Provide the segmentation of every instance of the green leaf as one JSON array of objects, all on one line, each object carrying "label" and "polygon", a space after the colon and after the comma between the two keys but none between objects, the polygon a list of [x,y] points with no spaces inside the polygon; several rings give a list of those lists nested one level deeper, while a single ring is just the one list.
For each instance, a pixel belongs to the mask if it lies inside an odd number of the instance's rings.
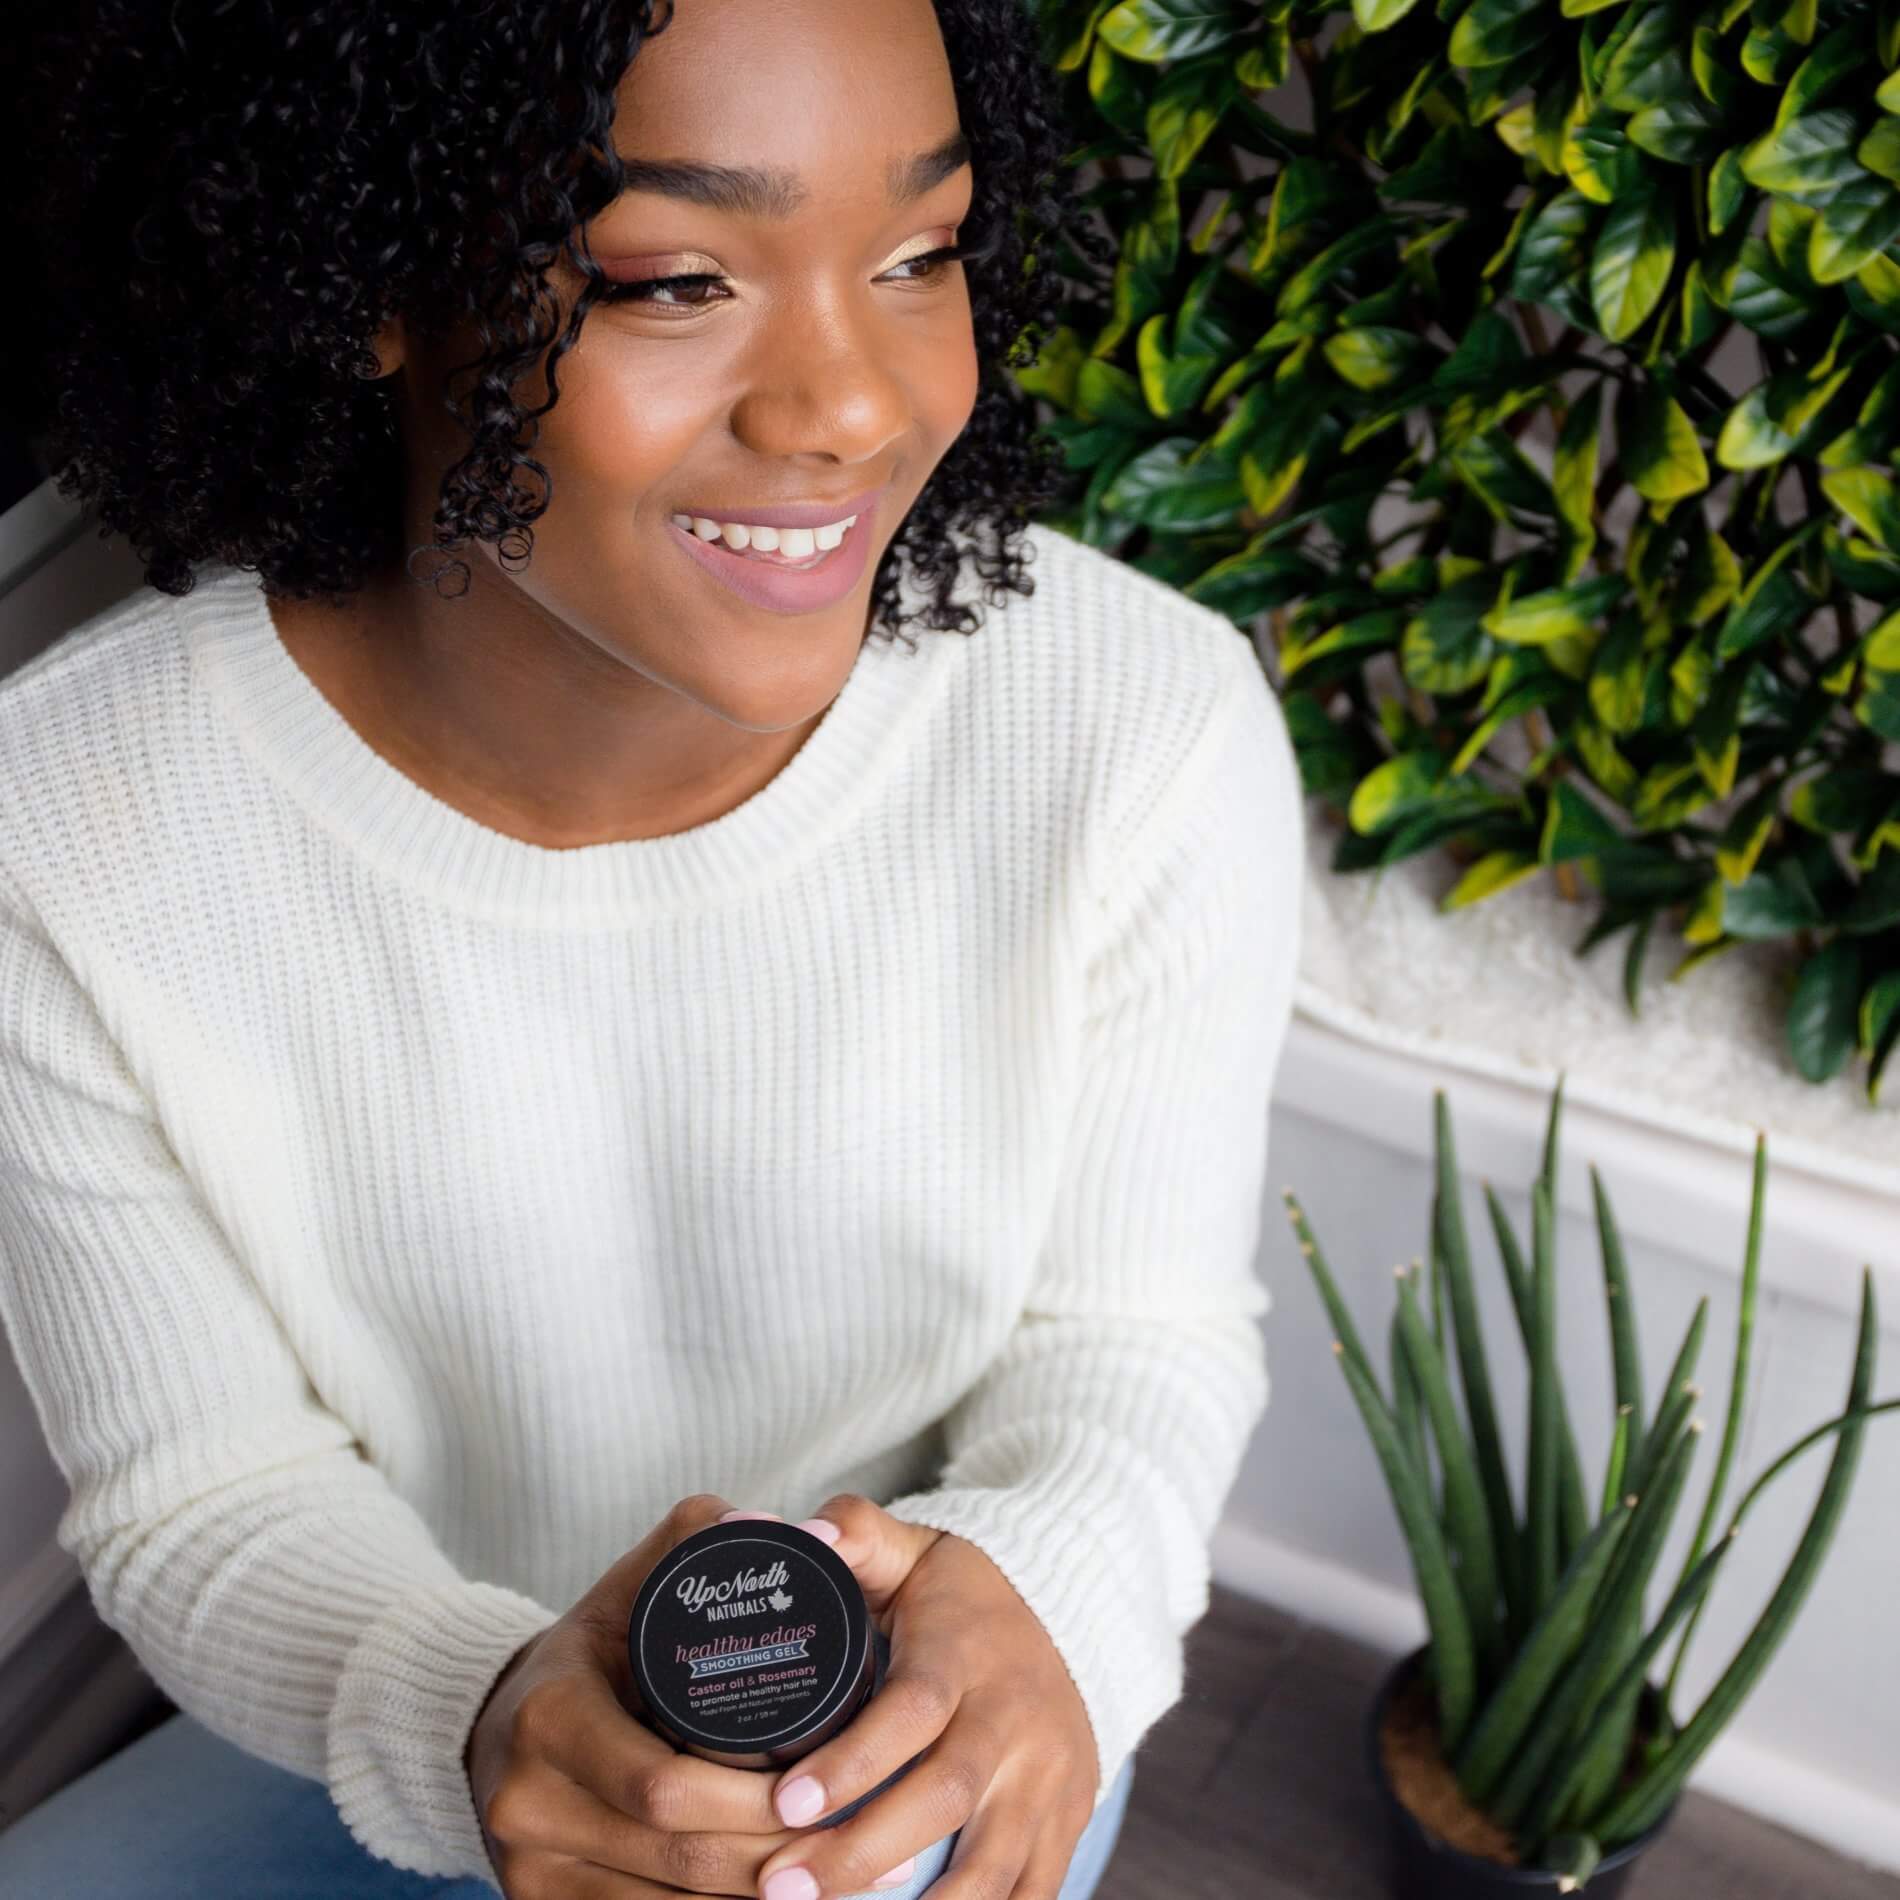
[{"label": "green leaf", "polygon": [[1538,859],[1545,864],[1596,856],[1625,842],[1624,836],[1586,795],[1566,780],[1560,780],[1553,786],[1539,845]]},{"label": "green leaf", "polygon": [[1720,155],[1710,171],[1707,194],[1710,235],[1721,234],[1734,220],[1747,197],[1747,182],[1741,171],[1741,148],[1731,148]]},{"label": "green leaf", "polygon": [[1127,58],[1153,64],[1186,58],[1227,46],[1241,31],[1245,21],[1226,0],[1123,0],[1102,18],[1098,30],[1102,39]]},{"label": "green leaf", "polygon": [[1267,548],[1257,538],[1244,549],[1214,564],[1182,590],[1190,598],[1211,607],[1239,623],[1250,621],[1261,613],[1315,591],[1324,576],[1303,553],[1292,550]]},{"label": "green leaf", "polygon": [[1673,830],[1683,819],[1710,802],[1714,795],[1694,760],[1683,765],[1658,765],[1643,775],[1630,804],[1631,814],[1640,831]]},{"label": "green leaf", "polygon": [[1742,470],[1768,466],[1784,458],[1795,446],[1799,437],[1776,426],[1769,413],[1770,385],[1758,383],[1728,415],[1718,436],[1715,453],[1718,463],[1727,469]]},{"label": "green leaf", "polygon": [[1153,88],[1153,71],[1116,54],[1106,41],[1096,40],[1089,60],[1087,78],[1088,90],[1101,117],[1120,131],[1142,138],[1148,137],[1147,116]]},{"label": "green leaf", "polygon": [[1763,240],[1752,236],[1743,240],[1736,265],[1723,295],[1732,316],[1747,327],[1778,341],[1798,336],[1818,314],[1806,284],[1785,268]]},{"label": "green leaf", "polygon": [[1644,628],[1640,615],[1631,612],[1618,620],[1595,653],[1587,683],[1587,696],[1592,710],[1607,731],[1617,734],[1634,733],[1642,723],[1645,699]]},{"label": "green leaf", "polygon": [[1751,876],[1778,817],[1780,788],[1779,783],[1772,781],[1732,815],[1724,829],[1716,851],[1716,862],[1719,874],[1729,885],[1740,885]]},{"label": "green leaf", "polygon": [[1404,379],[1429,352],[1429,345],[1413,332],[1392,327],[1363,326],[1338,331],[1321,345],[1327,361],[1341,379],[1357,389],[1377,390]]},{"label": "green leaf", "polygon": [[1537,45],[1553,30],[1542,0],[1472,0],[1455,24],[1449,44],[1449,56],[1454,65],[1471,68],[1500,65]]},{"label": "green leaf", "polygon": [[1855,150],[1858,163],[1867,170],[1889,180],[1900,179],[1900,118],[1882,117]]},{"label": "green leaf", "polygon": [[1864,24],[1859,20],[1850,20],[1830,32],[1794,72],[1776,108],[1775,123],[1779,127],[1817,107],[1824,99],[1864,73],[1869,54]]},{"label": "green leaf", "polygon": [[1161,79],[1146,115],[1147,136],[1156,171],[1165,178],[1180,179],[1236,98],[1238,81],[1231,58],[1223,51],[1172,67]]},{"label": "green leaf", "polygon": [[1673,8],[1661,5],[1632,8],[1633,22],[1626,36],[1612,47],[1601,74],[1601,100],[1618,112],[1633,113],[1674,93],[1688,90],[1693,82],[1681,49],[1687,38]]},{"label": "green leaf", "polygon": [[1486,574],[1459,583],[1425,600],[1406,624],[1400,650],[1401,671],[1409,683],[1429,693],[1456,693],[1465,691],[1483,677],[1495,655],[1495,646],[1479,622],[1496,593],[1496,582]]},{"label": "green leaf", "polygon": [[1861,1046],[1869,1061],[1866,1090],[1868,1101],[1877,1104],[1884,1072],[1900,1041],[1900,970],[1875,979],[1863,999],[1859,1019]]},{"label": "green leaf", "polygon": [[1806,193],[1830,191],[1862,174],[1854,153],[1859,140],[1859,122],[1851,109],[1829,108],[1801,115],[1762,135],[1744,149],[1740,165],[1746,178],[1760,188],[1780,192]]},{"label": "green leaf", "polygon": [[1739,763],[1739,729],[1743,700],[1754,669],[1752,660],[1724,668],[1693,724],[1691,734],[1692,752],[1708,786],[1719,797],[1727,797],[1732,792]]},{"label": "green leaf", "polygon": [[1245,495],[1233,471],[1221,463],[1191,465],[1184,460],[1193,439],[1172,436],[1145,449],[1124,466],[1101,498],[1102,510],[1145,526],[1187,532],[1224,525],[1239,511]]},{"label": "green leaf", "polygon": [[1075,380],[1075,412],[1087,421],[1111,423],[1122,429],[1153,430],[1157,420],[1146,405],[1138,379],[1127,371],[1091,354],[1081,365]]},{"label": "green leaf", "polygon": [[1577,191],[1597,203],[1608,204],[1637,192],[1644,186],[1644,172],[1641,158],[1626,133],[1625,126],[1601,106],[1595,113],[1567,125],[1559,152],[1561,167]]},{"label": "green leaf", "polygon": [[1564,579],[1574,582],[1595,543],[1594,501],[1599,451],[1600,419],[1603,379],[1596,379],[1572,401],[1565,416],[1553,454],[1552,487],[1570,541]]},{"label": "green leaf", "polygon": [[1625,471],[1636,491],[1652,502],[1671,503],[1709,487],[1709,469],[1697,432],[1684,410],[1660,385],[1650,381],[1638,386],[1627,385],[1618,424]]},{"label": "green leaf", "polygon": [[1676,238],[1673,210],[1661,193],[1651,190],[1610,208],[1593,248],[1590,269],[1591,300],[1603,335],[1612,342],[1628,337],[1651,314],[1662,294],[1674,262]]},{"label": "green leaf", "polygon": [[1824,920],[1822,910],[1796,860],[1784,857],[1770,871],[1757,871],[1727,891],[1722,926],[1730,935],[1749,940],[1768,940],[1819,925]]},{"label": "green leaf", "polygon": [[1891,552],[1900,552],[1900,504],[1893,477],[1876,468],[1865,466],[1828,472],[1821,477],[1821,486],[1826,495],[1866,533],[1871,540]]},{"label": "green leaf", "polygon": [[1687,93],[1673,93],[1635,112],[1628,121],[1627,136],[1633,145],[1666,162],[1684,166],[1694,164],[1721,151],[1726,139],[1723,114],[1699,96]]},{"label": "green leaf", "polygon": [[1430,805],[1445,774],[1443,756],[1432,749],[1401,753],[1378,766],[1358,784],[1349,803],[1348,818],[1353,830],[1363,834],[1377,831]]},{"label": "green leaf", "polygon": [[1403,610],[1388,608],[1358,615],[1326,627],[1310,639],[1288,641],[1280,652],[1282,673],[1289,678],[1315,660],[1342,652],[1390,648],[1400,639],[1405,621]]},{"label": "green leaf", "polygon": [[1858,1025],[1860,953],[1856,944],[1848,938],[1837,938],[1803,963],[1789,1008],[1787,1027],[1790,1048],[1798,1071],[1810,1082],[1825,1082],[1837,1073],[1855,1050]]},{"label": "green leaf", "polygon": [[1509,644],[1545,646],[1554,641],[1593,631],[1600,616],[1620,598],[1627,586],[1621,576],[1608,576],[1564,587],[1541,590],[1495,607],[1482,618],[1484,629]]},{"label": "green leaf", "polygon": [[1592,236],[1600,214],[1596,205],[1576,189],[1560,191],[1527,225],[1517,249],[1510,282],[1511,295],[1530,302],[1545,301],[1558,286],[1581,277],[1587,267]]},{"label": "green leaf", "polygon": [[1250,435],[1240,455],[1240,475],[1247,504],[1262,518],[1272,515],[1300,481],[1317,440],[1312,420],[1324,404],[1324,394],[1308,385],[1291,390],[1274,389],[1271,403],[1260,424]]},{"label": "green leaf", "polygon": [[1442,911],[1460,909],[1509,887],[1536,872],[1541,867],[1535,854],[1519,849],[1503,849],[1484,854],[1470,866],[1440,901],[1438,908]]}]

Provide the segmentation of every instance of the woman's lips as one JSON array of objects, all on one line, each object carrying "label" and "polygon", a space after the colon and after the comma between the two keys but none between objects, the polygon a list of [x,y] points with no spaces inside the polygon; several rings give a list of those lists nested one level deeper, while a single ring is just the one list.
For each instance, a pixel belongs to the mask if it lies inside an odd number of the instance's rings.
[{"label": "woman's lips", "polygon": [[853,591],[865,569],[882,498],[880,493],[865,503],[841,543],[810,567],[795,567],[754,559],[726,547],[722,541],[705,541],[668,518],[665,531],[704,572],[753,606],[784,614],[805,614],[833,604]]}]

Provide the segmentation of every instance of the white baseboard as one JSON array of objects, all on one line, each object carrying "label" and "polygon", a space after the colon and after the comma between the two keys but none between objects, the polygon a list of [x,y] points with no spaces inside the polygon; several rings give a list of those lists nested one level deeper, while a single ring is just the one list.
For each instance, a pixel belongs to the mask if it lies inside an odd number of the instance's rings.
[{"label": "white baseboard", "polygon": [[[1882,1871],[1900,1872],[1900,1805],[1885,1802],[1731,1733],[1714,1742],[1690,1775],[1688,1784]],[[1221,1585],[1397,1656],[1424,1642],[1427,1628],[1416,1599],[1334,1563],[1226,1521],[1217,1528],[1211,1547],[1213,1577]]]}]

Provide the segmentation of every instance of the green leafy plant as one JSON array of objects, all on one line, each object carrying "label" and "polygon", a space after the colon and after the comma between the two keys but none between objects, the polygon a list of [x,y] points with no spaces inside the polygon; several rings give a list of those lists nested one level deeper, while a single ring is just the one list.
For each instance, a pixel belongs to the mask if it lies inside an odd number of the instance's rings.
[{"label": "green leafy plant", "polygon": [[[1692,1414],[1709,1301],[1700,1300],[1652,1413],[1646,1408],[1635,1290],[1607,1190],[1591,1169],[1616,1392],[1600,1488],[1587,1489],[1562,1377],[1556,1322],[1555,1186],[1562,1104],[1561,1078],[1550,1102],[1527,1256],[1495,1192],[1484,1196],[1530,1372],[1523,1512],[1512,1498],[1477,1307],[1449,1105],[1436,1094],[1429,1318],[1412,1274],[1401,1268],[1388,1338],[1389,1394],[1380,1380],[1296,1197],[1286,1190],[1287,1211],[1335,1332],[1333,1349],[1367,1427],[1406,1540],[1429,1630],[1425,1667],[1434,1691],[1439,1744],[1466,1798],[1514,1837],[1520,1864],[1559,1872],[1564,1888],[1585,1885],[1600,1856],[1651,1826],[1770,1662],[1812,1585],[1845,1508],[1868,1417],[1900,1409],[1900,1397],[1872,1403],[1878,1329],[1871,1268],[1864,1268],[1857,1344],[1845,1409],[1798,1440],[1760,1473],[1711,1543],[1743,1416],[1760,1258],[1768,1149],[1758,1138],[1726,1426],[1703,1510],[1677,1580],[1653,1622],[1646,1611],[1647,1589],[1683,1494],[1704,1423]],[[1816,1504],[1778,1586],[1734,1656],[1685,1725],[1669,1713],[1677,1677],[1711,1585],[1755,1497],[1807,1448],[1839,1434]],[[1650,1662],[1682,1626],[1654,1731],[1640,1744],[1634,1778],[1624,1782]]]},{"label": "green leafy plant", "polygon": [[1794,1064],[1815,1082],[1864,1061],[1870,1101],[1900,1037],[1900,267],[1900,4],[1887,0],[1353,0],[1031,0],[1092,180],[1082,191],[1120,246],[1111,267],[1058,248],[1068,308],[1018,382],[1041,403],[1075,480],[1056,524],[1252,627],[1264,617],[1307,791],[1345,814],[1333,867],[1354,872],[1443,848],[1465,865],[1443,904],[1467,905],[1542,870],[1596,906],[1580,952],[1626,931],[1624,988],[1635,1011],[1657,923],[1681,927],[1678,976],[1739,943],[1777,941],[1791,954],[1787,1034]]}]

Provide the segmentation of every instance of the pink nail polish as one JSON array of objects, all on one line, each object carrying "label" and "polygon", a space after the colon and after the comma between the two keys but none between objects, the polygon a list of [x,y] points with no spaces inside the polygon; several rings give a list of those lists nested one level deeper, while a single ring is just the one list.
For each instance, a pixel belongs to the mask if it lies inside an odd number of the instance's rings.
[{"label": "pink nail polish", "polygon": [[795,1827],[807,1825],[825,1810],[826,1799],[822,1784],[814,1777],[802,1775],[786,1783],[779,1791],[777,1798],[778,1811],[785,1825]]},{"label": "pink nail polish", "polygon": [[917,1858],[913,1855],[903,1863],[874,1880],[874,1887],[880,1889],[898,1886],[913,1878]]},{"label": "pink nail polish", "polygon": [[839,1542],[841,1535],[839,1527],[835,1523],[823,1518],[816,1517],[799,1521],[794,1527],[805,1530],[833,1545]]},{"label": "pink nail polish", "polygon": [[716,1521],[723,1523],[741,1519],[759,1519],[783,1522],[782,1514],[747,1510],[734,1510],[724,1514]]}]

